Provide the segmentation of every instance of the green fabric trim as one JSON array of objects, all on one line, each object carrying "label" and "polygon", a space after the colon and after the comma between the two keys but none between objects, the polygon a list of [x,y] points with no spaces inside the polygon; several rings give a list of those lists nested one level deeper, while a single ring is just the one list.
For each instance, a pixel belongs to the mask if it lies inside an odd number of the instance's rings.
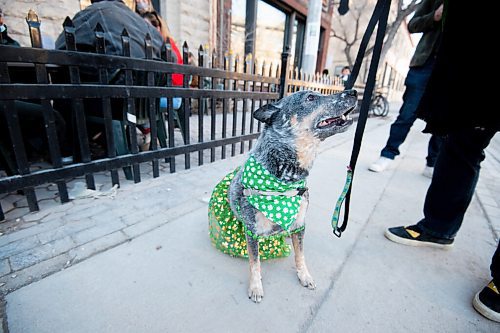
[{"label": "green fabric trim", "polygon": [[[275,195],[271,196],[261,195],[251,195],[246,197],[250,204],[264,214],[265,217],[277,224],[283,229],[287,231],[295,221],[299,212],[302,199],[302,196],[298,196]],[[257,190],[259,191],[284,192],[300,188],[304,188],[306,184],[305,180],[290,183],[280,180],[273,175],[266,169],[251,155],[244,166],[242,178],[242,184],[244,188]]]},{"label": "green fabric trim", "polygon": [[259,257],[263,260],[275,258],[287,257],[291,252],[291,247],[286,241],[286,237],[294,233],[304,230],[304,227],[299,228],[292,231],[287,231],[266,237],[256,235],[246,228],[246,225],[234,215],[230,207],[228,196],[228,192],[231,181],[239,170],[239,167],[222,179],[216,186],[212,194],[209,204],[208,216],[209,224],[209,235],[214,246],[221,251],[232,256],[243,257],[248,258],[246,235],[259,242]]}]

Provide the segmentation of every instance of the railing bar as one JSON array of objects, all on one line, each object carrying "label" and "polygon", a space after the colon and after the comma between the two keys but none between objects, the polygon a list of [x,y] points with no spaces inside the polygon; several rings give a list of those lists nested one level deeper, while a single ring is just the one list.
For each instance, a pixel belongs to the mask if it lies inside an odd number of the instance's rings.
[{"label": "railing bar", "polygon": [[[173,107],[173,97],[168,96],[167,101],[168,137],[168,146],[171,148],[175,147],[175,136],[174,138],[176,116],[175,115],[175,111]],[[167,38],[166,45],[166,62],[172,62],[173,57],[172,54],[172,47],[170,43],[170,39]],[[175,156],[173,156],[168,159],[169,163],[170,173],[176,173],[176,167]],[[167,87],[172,87],[172,74],[167,72]]]},{"label": "railing bar", "polygon": [[[156,99],[150,97],[146,99],[147,113],[149,119],[150,139],[150,150],[158,150],[157,139],[158,135],[157,120],[157,116],[160,112],[160,106],[156,104],[157,99]],[[149,33],[145,40],[145,51],[146,59],[152,60],[153,54],[152,42]],[[146,75],[147,79],[147,86],[151,87],[155,85],[155,73],[149,70]],[[159,177],[159,159],[153,159],[152,164],[153,178]]]},{"label": "railing bar", "polygon": [[[72,114],[76,123],[77,133],[80,153],[82,162],[86,163],[91,161],[89,142],[87,133],[86,122],[82,97],[72,99],[71,104]],[[66,48],[68,52],[76,51],[75,29],[74,25],[69,17],[67,17],[63,24]],[[71,64],[69,67],[69,71],[70,83],[73,85],[79,85],[81,84],[79,68],[76,64]],[[85,176],[87,188],[95,190],[95,182],[92,174],[86,174]]]},{"label": "railing bar", "polygon": [[[129,128],[128,135],[129,133],[130,150],[132,154],[138,154],[138,149],[136,133],[136,127],[137,119],[136,112],[135,99],[129,96],[126,100],[126,102],[124,105],[124,114],[123,119],[127,121]],[[131,57],[130,48],[130,38],[128,33],[126,29],[124,29],[121,36],[122,42],[122,51],[124,57]],[[140,172],[140,168],[138,163],[132,164],[134,183],[139,183],[141,180]],[[125,77],[125,85],[130,86],[134,85],[133,77],[131,69],[124,69]]]},{"label": "railing bar", "polygon": [[[190,118],[191,110],[190,108],[191,102],[190,98],[183,97],[182,106],[184,111],[183,113],[184,123],[184,127],[180,130],[184,132],[184,144],[189,146],[190,142]],[[186,42],[184,42],[183,47],[183,61],[184,65],[187,65],[189,60],[189,51],[188,46]],[[186,153],[184,156],[185,162],[185,169],[190,169],[190,154]],[[184,74],[183,85],[184,89],[189,87],[189,76]]]},{"label": "railing bar", "polygon": [[[43,114],[50,157],[53,166],[55,169],[62,167],[62,162],[58,135],[55,122],[54,113],[52,106],[48,100],[42,99],[41,103],[43,110]],[[35,68],[37,80],[37,83],[48,84],[48,75],[44,65],[35,64]],[[66,184],[65,182],[57,182],[56,184],[58,188],[59,197],[62,203],[70,202]],[[65,138],[59,138],[63,140]]]},{"label": "railing bar", "polygon": [[[227,137],[227,121],[228,103],[228,99],[223,97],[222,101],[223,105],[221,106],[223,107],[222,114],[222,137],[223,139]],[[225,55],[224,58],[224,70],[227,71],[228,69],[229,59],[227,55]],[[221,159],[225,159],[226,157],[226,147],[224,144],[221,149]],[[231,87],[230,86],[230,85],[228,81],[229,80],[223,79],[223,89],[225,90]]]},{"label": "railing bar", "polygon": [[94,68],[102,67],[121,70],[126,69],[141,71],[148,71],[185,74],[190,75],[199,75],[209,77],[244,80],[255,80],[270,83],[279,83],[279,79],[271,77],[241,73],[229,72],[222,69],[184,65],[156,60],[150,60],[126,57],[115,55],[109,55],[72,51],[68,51],[26,48],[22,48],[2,45],[0,49],[2,56],[2,61],[13,63],[38,63],[56,67],[61,66],[81,66],[85,63],[85,67]]},{"label": "railing bar", "polygon": [[[204,141],[203,130],[203,124],[205,107],[206,107],[205,103],[205,99],[200,97],[198,100],[198,142],[201,143]],[[198,61],[198,66],[203,68],[204,64],[204,54],[203,47],[200,45],[198,52],[199,56]],[[203,154],[203,150],[198,151],[198,165],[203,165],[204,159]],[[203,90],[203,82],[204,78],[200,74],[198,85],[199,83],[198,89]]]},{"label": "railing bar", "polygon": [[186,89],[178,87],[161,87],[157,86],[151,87],[143,86],[109,85],[87,84],[83,83],[78,85],[68,84],[52,84],[48,85],[34,84],[0,84],[0,99],[8,100],[19,99],[50,99],[57,98],[61,99],[80,98],[126,98],[129,96],[133,96],[137,98],[145,98],[149,97],[156,98],[159,96],[166,97],[176,97],[207,98],[211,97],[222,98],[258,98],[277,99],[278,94],[274,92],[267,92],[263,94],[252,92],[235,91],[229,90],[225,91],[210,89]]},{"label": "railing bar", "polygon": [[112,158],[107,158],[84,163],[76,163],[66,166],[64,166],[60,169],[50,169],[38,171],[21,176],[17,175],[6,177],[0,179],[0,193],[8,193],[19,188],[36,186],[50,182],[54,182],[58,180],[75,178],[87,173],[91,173],[105,171],[114,168],[120,168],[135,163],[142,163],[150,161],[153,158],[161,159],[202,150],[209,149],[213,146],[219,146],[237,143],[242,141],[255,140],[259,135],[259,133],[253,133],[243,136],[233,137],[207,142],[191,144],[190,146],[182,146],[171,148],[162,148],[155,151],[142,152],[139,154],[132,154],[122,155]]},{"label": "railing bar", "polygon": [[[103,114],[105,131],[107,147],[107,155],[112,158],[116,156],[116,149],[113,130],[112,119],[111,106],[111,102],[109,98],[102,98],[101,105]],[[95,27],[96,41],[96,52],[100,54],[105,54],[105,47],[104,32],[101,25],[99,24]],[[108,73],[106,69],[101,67],[99,70],[99,82],[104,85],[109,84]],[[118,173],[117,169],[110,170],[112,185],[116,185],[120,186]]]},{"label": "railing bar", "polygon": [[[29,166],[24,143],[19,122],[17,109],[16,109],[14,101],[7,101],[5,102],[0,102],[1,111],[5,116],[10,137],[13,147],[15,157],[19,174],[22,175],[26,175],[30,173]],[[27,200],[30,212],[38,211],[39,209],[35,192],[32,187],[25,187],[23,190]]]},{"label": "railing bar", "polygon": [[[245,126],[246,128],[246,117],[248,105],[248,99],[244,98],[243,101],[241,131],[241,135],[244,135],[246,131]],[[251,61],[250,56],[247,56],[245,60],[244,66],[244,70],[242,70],[246,73],[251,72],[250,65],[251,67],[250,63]],[[243,89],[246,93],[249,89],[248,87],[249,81],[244,81],[243,84]],[[240,154],[244,154],[244,142],[242,142],[240,148]]]}]

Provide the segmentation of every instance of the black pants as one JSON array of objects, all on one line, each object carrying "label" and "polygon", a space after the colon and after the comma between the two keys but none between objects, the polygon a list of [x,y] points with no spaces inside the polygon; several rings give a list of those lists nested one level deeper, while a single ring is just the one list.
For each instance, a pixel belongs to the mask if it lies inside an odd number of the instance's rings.
[{"label": "black pants", "polygon": [[[495,134],[495,130],[468,129],[451,134],[445,139],[436,162],[433,178],[425,199],[424,210],[424,218],[418,224],[422,229],[436,237],[453,239],[460,228],[466,211],[472,198],[479,176],[480,164],[485,158],[484,151]],[[493,256],[490,268],[492,277],[496,286],[500,286],[500,242]]]},{"label": "black pants", "polygon": [[480,163],[485,159],[484,150],[497,131],[489,129],[474,129],[470,128],[452,133],[444,140],[434,168],[434,174],[425,199],[424,208],[424,219],[418,223],[419,227],[435,237],[450,239],[454,238],[461,226],[466,211],[471,201],[479,177]]}]

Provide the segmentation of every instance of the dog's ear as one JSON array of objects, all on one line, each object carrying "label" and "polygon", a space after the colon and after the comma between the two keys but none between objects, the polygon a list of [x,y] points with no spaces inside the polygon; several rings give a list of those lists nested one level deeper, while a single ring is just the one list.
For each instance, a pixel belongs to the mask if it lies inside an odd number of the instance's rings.
[{"label": "dog's ear", "polygon": [[253,115],[255,119],[256,119],[269,125],[272,123],[273,116],[279,111],[280,111],[282,107],[281,103],[277,102],[278,103],[269,103],[261,107],[255,111]]}]

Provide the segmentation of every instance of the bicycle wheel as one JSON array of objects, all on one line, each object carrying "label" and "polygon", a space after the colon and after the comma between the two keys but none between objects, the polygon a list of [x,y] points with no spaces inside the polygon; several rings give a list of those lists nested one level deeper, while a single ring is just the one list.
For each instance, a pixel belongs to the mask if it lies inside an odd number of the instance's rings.
[{"label": "bicycle wheel", "polygon": [[383,111],[381,116],[384,117],[388,115],[389,111],[389,103],[387,99],[383,96],[381,96],[383,105],[384,105],[384,111]]},{"label": "bicycle wheel", "polygon": [[379,94],[372,99],[370,106],[370,111],[376,116],[385,116],[388,114],[389,108],[388,102],[385,98],[385,97]]}]

